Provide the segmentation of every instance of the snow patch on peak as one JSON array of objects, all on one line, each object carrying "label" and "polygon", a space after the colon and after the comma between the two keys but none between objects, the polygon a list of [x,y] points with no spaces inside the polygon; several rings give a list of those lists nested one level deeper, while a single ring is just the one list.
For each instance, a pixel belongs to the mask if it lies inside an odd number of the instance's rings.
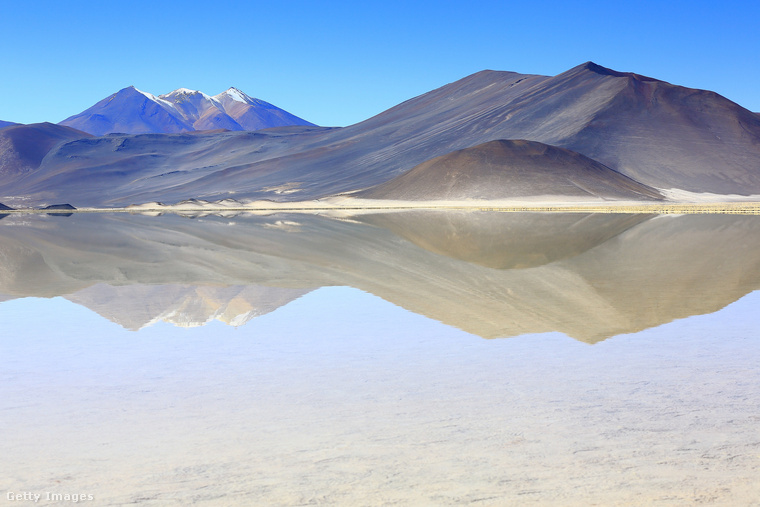
[{"label": "snow patch on peak", "polygon": [[231,87],[223,93],[232,99],[239,102],[247,103],[251,103],[252,99],[247,95],[243,92],[233,87]]},{"label": "snow patch on peak", "polygon": [[133,86],[129,87],[141,94],[152,100],[158,101],[158,98],[152,94],[151,93],[140,90]]},{"label": "snow patch on peak", "polygon": [[219,101],[214,97],[212,97],[200,91],[183,88],[178,89],[166,94],[160,95],[159,98],[167,101],[173,104],[177,104],[192,97],[196,97],[200,96],[203,100],[209,101],[217,107],[220,107]]},{"label": "snow patch on peak", "polygon": [[160,98],[169,98],[179,96],[195,95],[201,92],[195,90],[191,90],[186,88],[180,88],[164,94],[159,95]]},{"label": "snow patch on peak", "polygon": [[184,88],[179,88],[169,93],[160,95],[159,97],[164,98],[180,96],[195,95],[199,95],[206,99],[210,99],[210,97],[201,91]]},{"label": "snow patch on peak", "polygon": [[142,91],[133,86],[132,88],[149,99],[159,104],[172,110],[177,111],[175,104],[160,97],[157,97],[151,93]]}]

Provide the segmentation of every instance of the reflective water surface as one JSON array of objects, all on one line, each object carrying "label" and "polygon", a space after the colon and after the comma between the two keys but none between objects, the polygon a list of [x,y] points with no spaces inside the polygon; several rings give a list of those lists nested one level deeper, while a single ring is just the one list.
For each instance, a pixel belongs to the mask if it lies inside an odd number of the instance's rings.
[{"label": "reflective water surface", "polygon": [[67,217],[12,215],[0,219],[0,354],[0,412],[3,426],[1,471],[10,493],[46,493],[92,495],[97,505],[227,505],[394,504],[679,505],[699,503],[754,505],[760,497],[760,369],[760,291],[760,217],[717,215],[662,216],[417,211],[329,218],[307,215],[203,217],[78,214]]}]

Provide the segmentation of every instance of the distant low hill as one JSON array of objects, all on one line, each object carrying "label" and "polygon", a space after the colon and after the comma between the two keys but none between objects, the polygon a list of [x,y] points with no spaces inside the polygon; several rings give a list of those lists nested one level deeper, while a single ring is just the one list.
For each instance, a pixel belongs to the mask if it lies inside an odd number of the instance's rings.
[{"label": "distant low hill", "polygon": [[648,200],[663,199],[658,192],[612,170],[601,164],[575,152],[533,141],[515,140],[496,140],[434,158],[387,182],[356,194],[355,196],[374,199],[427,200],[502,199],[547,196],[612,199]]},{"label": "distant low hill", "polygon": [[17,123],[5,121],[0,120],[0,129],[2,129],[2,128],[14,125],[18,125]]},{"label": "distant low hill", "polygon": [[213,97],[198,91],[182,88],[167,94],[156,96],[129,86],[104,99],[81,113],[64,120],[59,124],[69,126],[99,136],[111,133],[139,134],[144,133],[171,133],[217,129],[236,130],[255,130],[281,126],[312,124],[264,101],[250,97],[236,88],[231,88]]},{"label": "distant low hill", "polygon": [[24,125],[14,125],[3,128],[0,132],[0,177],[4,183],[8,183],[38,167],[45,156],[52,148],[60,144],[77,139],[91,137],[89,134],[64,126],[47,123]]}]

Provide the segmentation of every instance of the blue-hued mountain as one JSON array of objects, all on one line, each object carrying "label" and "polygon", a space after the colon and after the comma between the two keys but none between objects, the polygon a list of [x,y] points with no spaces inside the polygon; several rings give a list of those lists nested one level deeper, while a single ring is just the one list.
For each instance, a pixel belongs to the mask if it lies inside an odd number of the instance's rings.
[{"label": "blue-hued mountain", "polygon": [[17,123],[13,122],[4,121],[0,120],[0,129],[6,127],[14,125],[17,125]]},{"label": "blue-hued mountain", "polygon": [[264,101],[250,97],[236,88],[231,88],[215,96],[210,96],[198,91],[181,88],[165,95],[156,96],[129,86],[104,99],[81,113],[63,120],[60,124],[75,128],[97,136],[113,133],[138,134],[145,133],[173,133],[206,130],[224,129],[237,131],[266,129],[271,127],[312,124]]},{"label": "blue-hued mountain", "polygon": [[[649,187],[702,193],[760,195],[760,116],[713,92],[683,87],[633,73],[619,72],[588,62],[555,76],[524,75],[511,72],[482,71],[402,103],[363,122],[343,128],[291,126],[251,132],[212,132],[110,136],[63,143],[52,149],[38,167],[19,180],[0,187],[0,195],[24,195],[28,202],[69,202],[78,207],[92,205],[123,205],[155,201],[176,202],[191,198],[212,200],[241,199],[303,200],[362,190],[387,182],[436,157],[498,140],[523,140],[569,150],[622,175]],[[186,123],[210,120],[195,113],[206,97],[194,97],[171,109]],[[496,174],[496,165],[485,171],[473,165],[466,171],[475,175]],[[522,175],[529,166],[509,166],[505,158],[502,166]],[[540,191],[562,196],[562,189],[542,187]],[[422,191],[415,199],[434,198]],[[563,152],[547,149],[547,157]],[[168,100],[157,98],[146,106]],[[514,197],[508,188],[503,196]],[[218,122],[230,121],[219,115]]]}]

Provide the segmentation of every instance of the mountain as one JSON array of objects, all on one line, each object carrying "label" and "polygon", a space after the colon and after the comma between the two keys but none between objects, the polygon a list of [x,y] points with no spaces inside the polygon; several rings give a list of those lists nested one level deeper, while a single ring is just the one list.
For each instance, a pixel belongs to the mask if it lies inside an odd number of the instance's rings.
[{"label": "mountain", "polygon": [[[159,135],[115,135],[85,142],[77,141],[58,146],[32,174],[0,187],[2,193],[24,195],[31,203],[39,200],[69,202],[76,206],[115,205],[157,201],[176,202],[190,198],[213,200],[230,198],[239,199],[303,200],[356,191],[382,184],[433,158],[496,140],[528,140],[576,152],[647,187],[704,193],[749,195],[760,194],[760,117],[713,92],[686,88],[632,73],[617,72],[589,62],[553,77],[490,71],[483,71],[404,102],[361,123],[342,128],[295,126],[257,131]],[[221,103],[234,98],[215,96]],[[186,126],[190,120],[176,113]]]},{"label": "mountain", "polygon": [[658,192],[616,172],[599,163],[572,151],[532,141],[516,140],[497,140],[447,154],[422,163],[405,173],[385,183],[356,194],[356,196],[373,199],[432,200],[500,199],[542,197],[611,199],[616,200],[650,200],[663,198]]},{"label": "mountain", "polygon": [[171,133],[218,129],[237,130],[256,130],[280,126],[312,124],[266,102],[252,98],[233,87],[213,98],[199,91],[181,88],[165,95],[155,96],[130,86],[106,98],[81,113],[66,119],[59,123],[99,136],[111,133],[139,134],[144,133]]},{"label": "mountain", "polygon": [[17,123],[5,121],[0,120],[0,129],[4,128],[9,126],[18,125]]},{"label": "mountain", "polygon": [[8,183],[37,168],[47,153],[57,145],[73,140],[92,137],[89,134],[64,126],[47,123],[24,125],[14,125],[3,128],[0,132],[0,177],[3,183]]}]

